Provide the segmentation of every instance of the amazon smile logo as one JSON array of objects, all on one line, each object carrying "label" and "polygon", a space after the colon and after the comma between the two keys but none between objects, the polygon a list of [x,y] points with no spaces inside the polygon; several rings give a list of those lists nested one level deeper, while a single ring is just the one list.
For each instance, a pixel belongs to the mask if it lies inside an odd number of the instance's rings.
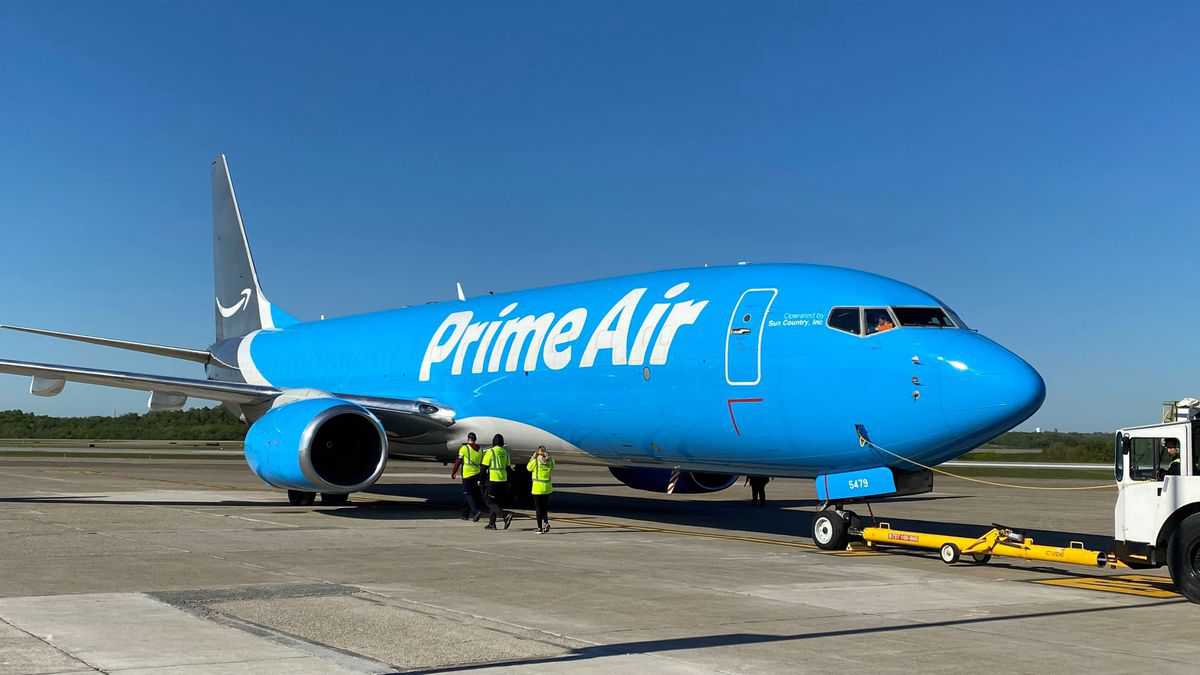
[{"label": "amazon smile logo", "polygon": [[225,307],[221,302],[219,298],[215,298],[218,311],[223,318],[230,318],[245,308],[249,302],[252,292],[250,288],[246,288],[241,291],[241,296],[239,300],[230,307]]}]

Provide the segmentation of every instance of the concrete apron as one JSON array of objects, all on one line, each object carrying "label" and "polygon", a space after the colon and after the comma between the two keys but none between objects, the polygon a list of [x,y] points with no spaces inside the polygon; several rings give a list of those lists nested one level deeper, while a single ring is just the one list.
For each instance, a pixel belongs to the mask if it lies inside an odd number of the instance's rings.
[{"label": "concrete apron", "polygon": [[332,652],[327,659],[302,649],[198,617],[138,593],[117,593],[6,598],[0,601],[0,673],[46,674],[103,672],[124,674],[161,673],[196,675],[212,673],[358,673],[379,670],[369,664],[338,663],[347,657]]}]

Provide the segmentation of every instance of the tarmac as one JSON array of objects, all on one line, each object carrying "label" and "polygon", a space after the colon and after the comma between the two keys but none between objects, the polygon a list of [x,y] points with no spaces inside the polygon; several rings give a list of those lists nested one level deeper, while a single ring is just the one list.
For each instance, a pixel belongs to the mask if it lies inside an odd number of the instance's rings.
[{"label": "tarmac", "polygon": [[[392,673],[611,672],[716,673],[835,672],[1124,672],[1195,673],[1200,666],[1200,643],[1194,636],[1200,609],[1176,595],[1163,571],[1139,572],[1008,562],[946,566],[932,552],[818,551],[808,538],[815,501],[811,481],[775,480],[767,488],[768,506],[754,507],[743,485],[710,495],[662,495],[626,489],[601,468],[560,466],[552,502],[553,530],[540,536],[522,510],[509,531],[491,531],[459,518],[461,490],[439,463],[391,462],[382,483],[344,507],[292,507],[239,462],[42,457],[0,457],[0,673]],[[1016,491],[938,478],[935,493],[872,505],[875,515],[896,527],[978,535],[996,521],[1032,535],[1039,543],[1105,545],[1111,530],[1115,489],[1084,492]],[[1020,479],[1041,486],[1079,485],[1080,481]]]}]

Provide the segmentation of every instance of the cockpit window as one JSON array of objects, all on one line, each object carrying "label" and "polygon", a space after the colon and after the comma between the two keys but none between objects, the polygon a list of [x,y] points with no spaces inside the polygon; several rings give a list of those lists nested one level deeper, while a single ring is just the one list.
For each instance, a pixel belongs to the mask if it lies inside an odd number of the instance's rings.
[{"label": "cockpit window", "polygon": [[954,324],[961,329],[969,329],[969,328],[958,314],[953,309],[943,305],[943,309],[947,312]]},{"label": "cockpit window", "polygon": [[897,318],[902,326],[950,328],[956,327],[945,311],[939,307],[893,307]]},{"label": "cockpit window", "polygon": [[864,313],[866,332],[867,335],[885,332],[896,328],[896,324],[887,308],[865,308]]},{"label": "cockpit window", "polygon": [[860,311],[858,307],[839,307],[831,309],[827,321],[827,325],[832,328],[842,331],[861,336]]}]

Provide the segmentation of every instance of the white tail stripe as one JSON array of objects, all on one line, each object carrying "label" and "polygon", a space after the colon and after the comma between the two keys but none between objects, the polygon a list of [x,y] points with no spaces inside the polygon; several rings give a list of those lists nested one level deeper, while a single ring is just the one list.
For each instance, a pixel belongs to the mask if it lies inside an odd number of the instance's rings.
[{"label": "white tail stripe", "polygon": [[258,369],[251,356],[251,348],[253,340],[260,331],[257,330],[245,336],[240,342],[238,346],[238,367],[246,383],[250,384],[271,386],[269,382]]}]

